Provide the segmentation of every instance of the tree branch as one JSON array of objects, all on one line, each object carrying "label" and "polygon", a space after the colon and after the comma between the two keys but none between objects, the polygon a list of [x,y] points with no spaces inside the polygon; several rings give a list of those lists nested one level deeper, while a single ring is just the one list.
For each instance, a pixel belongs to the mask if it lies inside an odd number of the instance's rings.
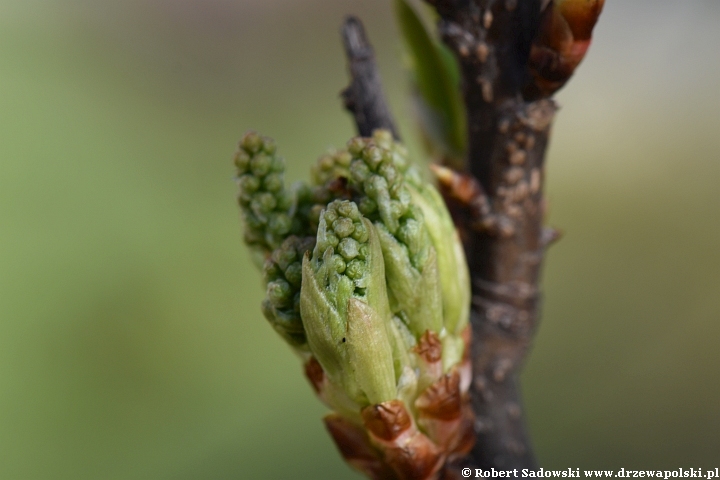
[{"label": "tree branch", "polygon": [[396,141],[400,138],[383,92],[380,78],[376,64],[372,47],[368,40],[363,26],[360,20],[353,16],[349,16],[345,21],[341,30],[351,78],[351,83],[341,94],[346,109],[352,114],[357,126],[358,133],[362,136],[369,137],[375,129],[386,129],[391,131]]},{"label": "tree branch", "polygon": [[[545,247],[542,224],[544,213],[543,186],[544,158],[550,127],[556,108],[551,100],[525,101],[521,93],[531,81],[528,58],[540,24],[541,1],[431,0],[441,16],[439,27],[443,39],[455,53],[461,65],[464,98],[468,116],[469,149],[465,172],[455,174],[478,184],[472,197],[464,200],[457,190],[458,180],[441,182],[444,195],[453,212],[464,239],[473,285],[473,381],[471,392],[477,441],[469,460],[478,468],[535,468],[537,464],[525,425],[518,376],[530,346],[539,318],[539,274]],[[486,205],[479,211],[474,205]]]}]

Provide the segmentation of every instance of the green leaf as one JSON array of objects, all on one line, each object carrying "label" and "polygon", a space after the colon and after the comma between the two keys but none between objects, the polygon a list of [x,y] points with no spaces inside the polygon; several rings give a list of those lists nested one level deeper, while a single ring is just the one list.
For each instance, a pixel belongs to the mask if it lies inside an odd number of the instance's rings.
[{"label": "green leaf", "polygon": [[376,224],[376,229],[385,261],[385,272],[388,284],[388,289],[397,307],[406,314],[409,329],[418,338],[428,330],[438,333],[443,329],[442,302],[440,282],[435,251],[432,247],[428,250],[428,254],[420,271],[412,265],[407,253],[407,248],[402,244],[380,224]]},{"label": "green leaf", "polygon": [[469,273],[463,247],[448,210],[439,192],[431,184],[425,184],[417,188],[409,187],[413,199],[413,203],[419,207],[424,216],[430,238],[435,248],[442,292],[443,314],[445,325],[449,332],[453,334],[459,334],[468,323],[471,298]]},{"label": "green leaf", "polygon": [[371,405],[395,399],[396,392],[394,368],[391,344],[388,338],[386,320],[382,318],[376,310],[366,303],[356,298],[352,298],[348,301],[347,338],[347,349],[348,363],[354,374],[355,380]]},{"label": "green leaf", "polygon": [[449,49],[436,40],[416,11],[407,0],[395,0],[395,4],[398,21],[412,61],[414,73],[414,80],[421,99],[421,123],[429,139],[436,143],[435,147],[443,153],[457,160],[463,157],[466,149],[467,139],[465,112],[459,86],[459,69],[456,61]]},{"label": "green leaf", "polygon": [[[344,384],[343,368],[346,361],[341,345],[346,332],[346,319],[341,316],[324,291],[311,265],[310,256],[306,254],[303,261],[302,287],[300,301],[300,310],[310,349],[325,371],[334,380],[340,380],[336,383]],[[322,271],[320,276],[326,272]]]}]

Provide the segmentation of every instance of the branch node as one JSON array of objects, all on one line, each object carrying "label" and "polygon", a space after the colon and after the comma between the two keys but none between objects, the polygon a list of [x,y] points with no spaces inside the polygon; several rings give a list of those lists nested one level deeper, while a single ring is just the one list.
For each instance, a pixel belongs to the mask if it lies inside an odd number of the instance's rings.
[{"label": "branch node", "polygon": [[541,243],[543,248],[547,248],[557,242],[563,236],[563,232],[561,230],[550,227],[544,227],[541,236]]}]

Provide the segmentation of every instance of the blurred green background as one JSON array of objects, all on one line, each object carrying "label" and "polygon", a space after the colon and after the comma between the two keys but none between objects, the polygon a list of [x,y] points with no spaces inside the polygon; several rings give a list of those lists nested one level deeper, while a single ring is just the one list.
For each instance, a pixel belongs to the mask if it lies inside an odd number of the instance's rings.
[{"label": "blurred green background", "polygon": [[[294,179],[303,178],[310,163],[329,146],[342,145],[354,130],[337,97],[347,79],[337,30],[346,12],[365,19],[404,136],[418,153],[397,34],[389,1],[309,0],[0,0],[0,480],[89,479],[359,479],[341,461],[319,421],[324,411],[303,379],[298,362],[260,316],[261,281],[242,245],[231,158],[240,135],[252,127],[276,138]],[[558,96],[561,105],[548,158],[550,222],[567,233],[548,255],[544,278],[544,320],[523,377],[530,426],[539,458],[545,468],[710,468],[720,464],[720,150],[720,2],[664,0],[608,1],[589,55],[572,82]]]}]

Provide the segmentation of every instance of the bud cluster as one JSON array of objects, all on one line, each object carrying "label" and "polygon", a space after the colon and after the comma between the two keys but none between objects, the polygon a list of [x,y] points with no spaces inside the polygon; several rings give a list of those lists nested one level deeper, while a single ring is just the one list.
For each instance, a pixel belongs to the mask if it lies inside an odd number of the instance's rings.
[{"label": "bud cluster", "polygon": [[275,330],[298,352],[305,363],[306,374],[321,399],[335,412],[324,420],[347,462],[373,478],[434,479],[447,459],[465,452],[472,446],[472,414],[468,406],[469,368],[469,278],[462,249],[447,208],[433,186],[423,181],[417,170],[409,163],[406,149],[384,131],[377,131],[372,138],[352,138],[345,149],[322,156],[312,171],[312,185],[298,185],[287,191],[282,183],[283,166],[270,141],[253,134],[246,135],[236,158],[239,172],[240,200],[246,226],[246,243],[264,254],[266,294],[262,311]]},{"label": "bud cluster", "polygon": [[276,148],[273,140],[250,131],[241,140],[234,161],[237,171],[237,181],[239,188],[238,202],[242,210],[245,226],[245,242],[254,250],[266,254],[277,248],[290,233],[292,228],[291,210],[293,206],[293,197],[284,187],[284,160],[276,155]]}]

